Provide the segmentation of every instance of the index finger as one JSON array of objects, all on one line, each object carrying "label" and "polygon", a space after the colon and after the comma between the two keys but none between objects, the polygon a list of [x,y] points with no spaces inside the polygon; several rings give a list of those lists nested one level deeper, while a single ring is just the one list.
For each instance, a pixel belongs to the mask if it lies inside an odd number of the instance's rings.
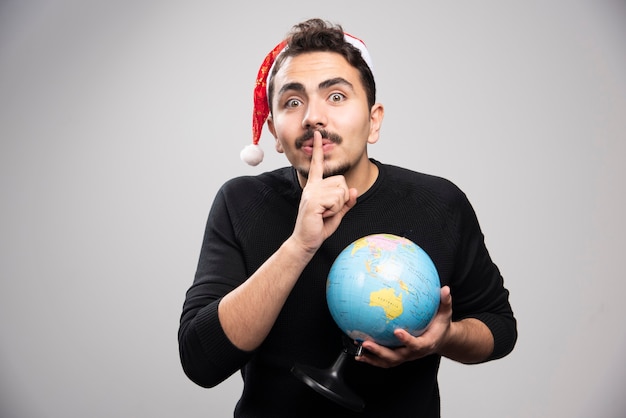
[{"label": "index finger", "polygon": [[314,131],[313,139],[313,143],[311,161],[310,165],[309,170],[308,180],[323,180],[324,164],[324,156],[322,138],[320,131]]}]

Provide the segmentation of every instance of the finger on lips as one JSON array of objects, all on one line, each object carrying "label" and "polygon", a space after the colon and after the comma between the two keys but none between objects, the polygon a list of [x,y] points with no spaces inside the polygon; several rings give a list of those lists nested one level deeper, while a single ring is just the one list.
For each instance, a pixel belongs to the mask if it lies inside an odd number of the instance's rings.
[{"label": "finger on lips", "polygon": [[321,133],[315,130],[313,138],[313,148],[310,167],[309,172],[309,180],[310,178],[321,180],[323,177],[323,164],[324,162],[323,145]]}]

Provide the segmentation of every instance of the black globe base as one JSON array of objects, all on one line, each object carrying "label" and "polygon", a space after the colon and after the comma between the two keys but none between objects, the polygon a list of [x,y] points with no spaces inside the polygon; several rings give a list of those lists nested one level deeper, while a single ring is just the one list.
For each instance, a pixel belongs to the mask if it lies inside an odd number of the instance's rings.
[{"label": "black globe base", "polygon": [[296,365],[291,370],[294,375],[318,393],[352,411],[360,412],[364,409],[365,405],[364,401],[349,388],[343,380],[341,373],[346,361],[353,355],[346,350],[342,350],[340,354],[331,367],[323,369],[302,365]]}]

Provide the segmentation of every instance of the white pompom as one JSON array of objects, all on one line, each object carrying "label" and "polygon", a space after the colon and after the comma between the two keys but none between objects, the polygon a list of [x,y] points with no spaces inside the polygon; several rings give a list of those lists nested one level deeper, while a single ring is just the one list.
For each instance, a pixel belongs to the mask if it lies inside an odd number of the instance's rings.
[{"label": "white pompom", "polygon": [[264,153],[260,146],[255,144],[249,144],[240,152],[240,156],[241,160],[250,165],[255,166],[259,164],[263,159]]}]

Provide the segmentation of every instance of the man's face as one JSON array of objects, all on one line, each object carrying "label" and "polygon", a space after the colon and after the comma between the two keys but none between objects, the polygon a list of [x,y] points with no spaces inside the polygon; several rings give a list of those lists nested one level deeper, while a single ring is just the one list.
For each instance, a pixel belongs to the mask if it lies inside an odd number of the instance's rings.
[{"label": "man's face", "polygon": [[372,122],[365,91],[362,85],[358,71],[353,67],[339,54],[330,52],[313,52],[286,59],[274,78],[273,112],[268,122],[270,130],[276,139],[276,150],[284,154],[301,176],[307,178],[311,158],[313,131],[318,130],[322,133],[324,146],[325,168],[325,176],[348,173],[355,167],[361,166],[367,162],[367,143],[374,143],[378,138],[378,124]]}]

